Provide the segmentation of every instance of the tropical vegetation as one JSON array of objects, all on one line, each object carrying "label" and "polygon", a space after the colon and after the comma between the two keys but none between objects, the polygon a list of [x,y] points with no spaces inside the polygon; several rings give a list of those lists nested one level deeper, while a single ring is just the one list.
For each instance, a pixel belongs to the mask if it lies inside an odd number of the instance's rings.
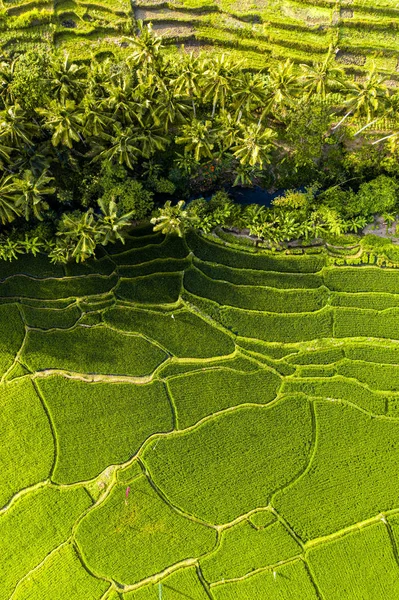
[{"label": "tropical vegetation", "polygon": [[[137,36],[129,38],[131,52],[123,62],[109,60],[75,63],[68,58],[31,51],[18,56],[0,58],[0,185],[1,257],[10,259],[23,252],[45,250],[54,262],[83,261],[93,254],[97,246],[121,240],[129,225],[146,217],[163,224],[162,230],[181,233],[187,225],[209,231],[217,225],[249,228],[251,234],[274,243],[297,238],[310,239],[328,232],[358,231],[374,213],[395,211],[397,191],[397,132],[386,135],[372,127],[380,117],[395,112],[399,93],[385,86],[382,78],[373,69],[363,81],[353,81],[334,65],[331,52],[321,64],[295,66],[290,60],[263,72],[250,72],[224,55],[212,56],[188,54],[178,59],[163,52],[162,39],[152,32],[151,26],[140,26]],[[256,186],[294,189],[302,186],[302,192],[291,191],[275,202],[271,211],[254,205],[242,210],[220,191],[210,203],[198,199],[183,208],[183,201],[233,186]]]}]

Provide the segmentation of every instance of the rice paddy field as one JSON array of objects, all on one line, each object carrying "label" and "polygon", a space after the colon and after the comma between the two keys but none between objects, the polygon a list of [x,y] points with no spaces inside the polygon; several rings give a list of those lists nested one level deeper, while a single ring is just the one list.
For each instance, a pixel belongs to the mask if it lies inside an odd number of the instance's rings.
[{"label": "rice paddy field", "polygon": [[244,66],[255,69],[264,67],[271,63],[289,58],[298,63],[321,62],[331,47],[335,54],[336,62],[350,73],[360,75],[370,69],[373,64],[395,83],[399,66],[399,6],[392,0],[170,0],[96,0],[88,2],[84,0],[2,0],[0,7],[0,46],[7,51],[20,51],[35,47],[56,48],[68,52],[73,60],[89,60],[94,55],[123,57],[129,50],[129,42],[126,38],[133,32],[136,21],[152,22],[154,31],[165,38],[171,52],[178,52],[182,43],[187,51],[202,49],[209,53],[224,52],[243,61]]},{"label": "rice paddy field", "polygon": [[44,256],[2,264],[0,287],[0,418],[3,424],[0,448],[0,600],[272,600],[396,600],[399,596],[399,270],[372,266],[330,267],[324,254],[287,255],[235,250],[190,232],[185,239],[161,236],[144,227],[132,230],[125,246],[115,245],[88,264],[52,266]]}]

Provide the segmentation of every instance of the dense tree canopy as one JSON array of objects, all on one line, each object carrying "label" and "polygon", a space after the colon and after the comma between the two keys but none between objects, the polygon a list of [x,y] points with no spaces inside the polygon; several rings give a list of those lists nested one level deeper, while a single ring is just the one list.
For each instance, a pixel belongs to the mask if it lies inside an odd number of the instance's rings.
[{"label": "dense tree canopy", "polygon": [[[16,250],[25,251],[23,239],[36,239],[35,247],[46,249],[54,261],[84,260],[94,252],[96,245],[115,241],[132,221],[150,217],[155,202],[169,201],[164,211],[174,211],[171,201],[233,185],[292,187],[315,184],[325,189],[357,176],[355,188],[372,175],[397,173],[396,145],[382,141],[374,159],[359,159],[362,147],[378,141],[370,128],[375,120],[394,111],[399,93],[389,91],[373,68],[364,81],[355,82],[345,77],[329,55],[322,64],[296,66],[288,61],[263,72],[250,72],[224,55],[213,56],[186,54],[172,55],[164,53],[161,38],[154,35],[150,26],[140,26],[136,36],[128,40],[132,51],[124,63],[109,59],[76,64],[66,56],[46,56],[33,52],[11,57],[3,56],[0,63],[0,185],[1,256],[11,258]],[[314,195],[312,204],[307,203],[305,231],[297,228],[299,210],[276,205],[268,214],[267,225],[262,224],[257,208],[248,222],[229,200],[219,205],[197,204],[193,225],[207,230],[221,223],[248,225],[255,234],[268,239],[317,236],[328,226],[334,232],[344,230],[343,219],[395,209],[397,183],[385,184],[387,199],[373,205],[373,189],[362,186],[357,211],[348,211],[348,202],[338,203],[339,187],[332,207],[331,196]],[[361,124],[362,134],[356,147],[353,142]],[[12,241],[13,252],[5,250]],[[347,187],[339,193],[351,194]],[[181,226],[171,227],[179,234]],[[159,213],[152,215],[158,224]]]}]

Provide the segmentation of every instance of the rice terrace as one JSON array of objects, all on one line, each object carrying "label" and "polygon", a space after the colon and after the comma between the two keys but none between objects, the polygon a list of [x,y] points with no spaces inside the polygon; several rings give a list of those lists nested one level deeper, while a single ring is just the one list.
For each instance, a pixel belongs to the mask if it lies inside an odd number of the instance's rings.
[{"label": "rice terrace", "polygon": [[399,600],[399,4],[390,0],[107,0],[0,0],[0,424],[0,600]]}]

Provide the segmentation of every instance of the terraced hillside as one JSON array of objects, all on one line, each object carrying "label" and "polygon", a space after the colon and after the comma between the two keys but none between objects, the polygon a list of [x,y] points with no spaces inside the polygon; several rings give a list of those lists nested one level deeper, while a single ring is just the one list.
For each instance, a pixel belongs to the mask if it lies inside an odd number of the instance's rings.
[{"label": "terraced hillside", "polygon": [[79,0],[36,0],[27,2],[23,0],[3,0],[2,5],[2,17],[0,21],[0,33],[1,47],[6,50],[16,51],[27,50],[39,47],[50,48],[54,46],[67,51],[73,59],[79,59],[90,58],[92,53],[111,52],[117,56],[123,53],[124,42],[122,37],[132,31],[133,26],[131,0],[99,0],[95,2],[87,2]]},{"label": "terraced hillside", "polygon": [[325,57],[330,47],[336,52],[336,61],[355,73],[361,73],[371,68],[374,62],[380,71],[392,75],[398,70],[399,44],[397,32],[399,27],[399,8],[393,0],[366,1],[346,0],[256,0],[252,2],[245,0],[172,0],[168,2],[161,0],[134,0],[134,16],[147,22],[152,21],[157,32],[174,42],[184,42],[188,50],[202,46],[209,51],[213,48],[222,49],[242,59],[251,67],[263,67],[271,61],[290,58],[296,62],[319,62]]},{"label": "terraced hillside", "polygon": [[322,255],[285,256],[238,252],[191,234],[183,241],[136,229],[125,246],[115,246],[95,262],[83,265],[52,266],[43,257],[1,265],[0,348],[2,442],[0,446],[0,600],[138,600],[191,598],[197,600],[345,600],[396,600],[399,596],[399,293],[399,270],[370,267],[326,267]]}]

